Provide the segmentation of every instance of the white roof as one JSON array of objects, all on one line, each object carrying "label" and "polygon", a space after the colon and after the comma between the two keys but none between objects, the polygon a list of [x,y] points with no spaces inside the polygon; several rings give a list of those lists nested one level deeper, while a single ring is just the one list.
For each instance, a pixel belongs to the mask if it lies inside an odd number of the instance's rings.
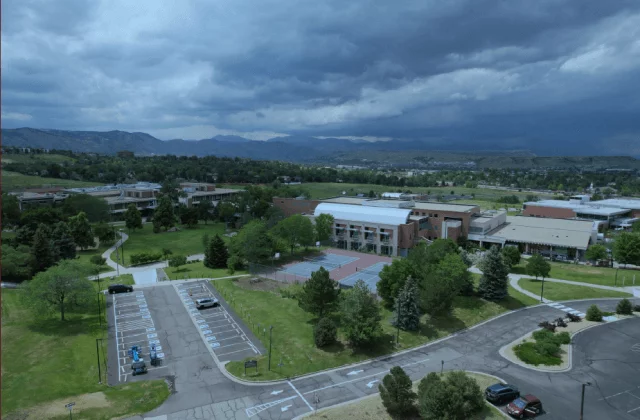
[{"label": "white roof", "polygon": [[401,193],[386,192],[382,194],[382,197],[387,198],[400,198],[405,194]]},{"label": "white roof", "polygon": [[617,198],[615,199],[606,199],[592,202],[590,203],[595,204],[612,207],[616,207],[626,209],[633,209],[635,210],[640,209],[640,199],[626,198]]},{"label": "white roof", "polygon": [[606,207],[598,202],[577,203],[568,201],[558,200],[542,200],[534,202],[526,202],[525,204],[528,206],[551,207],[556,208],[564,208],[571,209],[577,212],[585,214],[609,216],[612,215],[624,213],[627,209],[612,207]]},{"label": "white roof", "polygon": [[494,237],[498,237],[503,239],[508,242],[540,244],[558,247],[566,247],[586,250],[589,245],[594,224],[590,221],[583,221],[560,219],[541,218],[521,216],[508,216],[506,224],[502,225],[487,235]]},{"label": "white roof", "polygon": [[374,207],[357,205],[330,203],[321,203],[316,206],[314,213],[314,217],[323,214],[329,214],[333,216],[335,220],[344,220],[358,222],[394,225],[406,224],[412,209],[407,209],[380,207]]}]

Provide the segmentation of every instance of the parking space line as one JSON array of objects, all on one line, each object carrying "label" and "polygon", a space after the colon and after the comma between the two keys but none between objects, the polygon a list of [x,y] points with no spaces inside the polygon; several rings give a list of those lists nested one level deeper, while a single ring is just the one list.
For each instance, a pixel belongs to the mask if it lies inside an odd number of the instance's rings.
[{"label": "parking space line", "polygon": [[[116,298],[114,294],[113,299],[113,306],[114,324],[115,328],[116,348],[116,349],[118,353],[118,330],[116,314],[115,309],[116,311]],[[118,358],[118,372],[119,376],[118,378],[118,382],[120,382],[120,362]]]},{"label": "parking space line", "polygon": [[637,407],[631,410],[627,411],[627,413],[630,413],[637,410],[640,410],[640,406],[638,407]]},{"label": "parking space line", "polygon": [[226,355],[242,352],[242,351],[253,350],[250,348],[244,348],[246,349],[242,349],[235,351],[226,353],[218,354],[217,353],[215,354],[219,357]]}]

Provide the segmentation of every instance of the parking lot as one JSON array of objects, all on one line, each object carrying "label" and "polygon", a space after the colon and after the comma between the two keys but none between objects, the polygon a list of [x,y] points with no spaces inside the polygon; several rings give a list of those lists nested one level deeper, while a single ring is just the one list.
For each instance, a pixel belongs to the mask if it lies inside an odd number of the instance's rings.
[{"label": "parking lot", "polygon": [[[117,369],[118,382],[125,382],[134,378],[131,371],[130,366],[133,360],[129,352],[133,346],[138,346],[140,357],[146,364],[149,374],[154,377],[153,372],[167,366],[167,356],[163,348],[167,346],[161,339],[148,306],[144,291],[138,290],[131,293],[117,294],[112,296],[112,305],[117,365],[112,367]],[[149,359],[149,353],[152,345],[155,345],[159,362],[158,366],[152,366]]]},{"label": "parking lot", "polygon": [[[211,349],[220,362],[233,361],[264,354],[264,350],[248,329],[229,311],[225,304],[206,281],[196,283],[176,284],[174,286],[206,345]],[[216,298],[221,303],[214,307],[200,309],[196,309],[196,300],[203,298]]]}]

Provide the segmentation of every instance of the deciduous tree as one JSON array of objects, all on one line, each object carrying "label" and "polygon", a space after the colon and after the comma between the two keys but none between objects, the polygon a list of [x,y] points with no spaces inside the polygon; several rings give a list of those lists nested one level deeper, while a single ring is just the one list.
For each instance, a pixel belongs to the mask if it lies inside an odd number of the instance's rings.
[{"label": "deciduous tree", "polygon": [[202,199],[197,207],[198,215],[199,219],[204,221],[206,225],[209,220],[213,220],[213,216],[212,212],[214,207],[210,200]]},{"label": "deciduous tree", "polygon": [[77,246],[84,250],[86,248],[95,246],[94,234],[88,219],[85,213],[81,212],[76,216],[69,218],[69,226],[73,239]]},{"label": "deciduous tree", "polygon": [[315,218],[315,228],[318,241],[325,241],[331,238],[332,231],[333,229],[334,219],[333,215],[322,213]]},{"label": "deciduous tree", "polygon": [[19,201],[17,196],[8,194],[6,193],[2,193],[1,209],[2,213],[2,222],[3,226],[12,226],[18,224],[20,221],[20,210]]},{"label": "deciduous tree", "polygon": [[275,226],[274,231],[276,234],[287,242],[292,255],[296,245],[301,245],[307,247],[313,244],[314,234],[313,225],[309,218],[302,215],[296,214],[283,220]]},{"label": "deciduous tree", "polygon": [[174,212],[173,203],[168,195],[163,195],[159,198],[159,202],[153,216],[153,224],[154,228],[158,231],[163,227],[165,231],[168,229],[175,226],[176,218]]},{"label": "deciduous tree", "polygon": [[418,390],[419,411],[423,419],[430,420],[448,419],[453,420],[466,420],[472,418],[485,407],[482,391],[476,381],[464,372],[455,371],[447,374],[444,379],[436,373],[431,372],[420,382]]},{"label": "deciduous tree", "polygon": [[299,306],[304,310],[320,317],[322,317],[335,309],[338,303],[338,299],[340,294],[340,290],[335,281],[331,279],[328,271],[323,266],[317,271],[313,272],[310,279],[303,285],[302,291],[298,297]]},{"label": "deciduous tree", "polygon": [[32,256],[30,248],[24,245],[19,245],[15,248],[9,245],[3,243],[1,248],[2,252],[1,258],[2,270],[2,279],[6,281],[21,281],[30,278],[32,273],[33,267]]},{"label": "deciduous tree", "polygon": [[392,309],[395,305],[395,300],[402,289],[406,281],[413,273],[410,259],[394,259],[390,265],[385,265],[379,274],[380,279],[376,285],[378,294],[383,300],[384,305],[388,308]]},{"label": "deciduous tree", "polygon": [[53,235],[54,247],[57,251],[58,255],[61,259],[75,259],[76,255],[76,245],[66,222],[58,222],[54,231],[53,230]]},{"label": "deciduous tree", "polygon": [[236,255],[242,260],[252,263],[257,263],[265,260],[273,256],[274,244],[273,240],[264,222],[255,220],[246,224],[230,242],[229,250],[231,255]]},{"label": "deciduous tree", "polygon": [[585,257],[589,260],[595,261],[608,259],[608,253],[607,249],[604,245],[598,244],[594,244],[589,247],[585,253]]},{"label": "deciduous tree", "polygon": [[174,255],[169,258],[168,265],[175,268],[179,271],[179,268],[187,263],[187,257],[183,255]]},{"label": "deciduous tree", "polygon": [[533,276],[537,279],[539,277],[545,278],[548,277],[551,269],[551,265],[539,254],[535,254],[529,258],[527,262],[526,270],[529,275]]},{"label": "deciduous tree", "polygon": [[341,311],[344,322],[342,328],[349,343],[354,347],[359,347],[370,343],[376,339],[382,333],[380,308],[376,299],[370,292],[364,281],[358,279],[352,289],[344,293],[341,303]]},{"label": "deciduous tree", "polygon": [[627,264],[640,265],[640,234],[634,233],[622,232],[615,238],[613,246],[613,254],[615,261],[626,266]]},{"label": "deciduous tree", "polygon": [[100,222],[92,227],[94,235],[98,238],[101,244],[112,243],[115,241],[116,237],[115,231],[114,231],[113,227],[108,224],[104,222]]},{"label": "deciduous tree", "polygon": [[73,194],[66,199],[62,207],[63,214],[68,217],[72,217],[81,212],[85,213],[90,223],[94,223],[109,220],[109,208],[107,203],[103,198],[94,196],[87,194]]},{"label": "deciduous tree", "polygon": [[521,259],[521,254],[519,249],[515,246],[505,246],[502,250],[502,254],[506,263],[511,267],[513,267],[519,264]]},{"label": "deciduous tree", "polygon": [[130,233],[136,229],[142,229],[143,225],[142,224],[142,217],[140,212],[135,204],[131,203],[128,207],[124,215],[125,224]]},{"label": "deciduous tree", "polygon": [[51,232],[47,225],[40,224],[35,233],[33,243],[31,250],[33,266],[33,270],[35,273],[44,271],[56,263],[56,253],[54,253],[53,243],[51,237]]}]

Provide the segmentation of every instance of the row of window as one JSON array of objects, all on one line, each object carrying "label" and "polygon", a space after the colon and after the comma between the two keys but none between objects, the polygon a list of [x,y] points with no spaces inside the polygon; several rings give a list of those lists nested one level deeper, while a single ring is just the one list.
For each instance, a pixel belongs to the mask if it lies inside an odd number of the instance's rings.
[{"label": "row of window", "polygon": [[426,212],[412,211],[411,214],[415,216],[426,216],[435,218],[439,217],[437,213],[431,214],[433,213],[429,213],[427,214]]}]

